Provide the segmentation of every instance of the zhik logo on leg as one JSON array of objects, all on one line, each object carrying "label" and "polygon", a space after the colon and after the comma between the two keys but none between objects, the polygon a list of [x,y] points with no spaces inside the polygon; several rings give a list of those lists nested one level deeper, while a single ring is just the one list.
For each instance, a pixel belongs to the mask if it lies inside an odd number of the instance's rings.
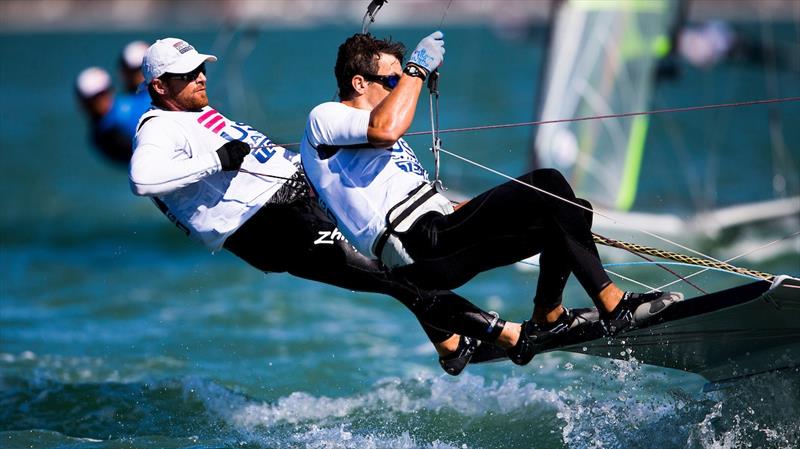
[{"label": "zhik logo on leg", "polygon": [[340,232],[337,227],[332,231],[318,231],[319,236],[314,242],[315,245],[322,244],[334,244],[336,241],[345,240],[345,238]]}]

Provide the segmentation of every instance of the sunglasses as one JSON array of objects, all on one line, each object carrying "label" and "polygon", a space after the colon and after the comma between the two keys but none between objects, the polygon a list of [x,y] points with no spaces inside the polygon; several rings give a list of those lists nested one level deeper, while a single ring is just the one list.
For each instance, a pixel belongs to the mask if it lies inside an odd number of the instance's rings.
[{"label": "sunglasses", "polygon": [[166,73],[161,76],[166,79],[179,80],[190,82],[196,80],[200,73],[206,74],[205,64],[204,63],[192,71],[187,73],[180,74],[170,73]]},{"label": "sunglasses", "polygon": [[394,75],[384,75],[364,74],[363,77],[368,81],[377,82],[389,90],[394,89],[397,85],[400,79],[400,75],[392,74]]}]

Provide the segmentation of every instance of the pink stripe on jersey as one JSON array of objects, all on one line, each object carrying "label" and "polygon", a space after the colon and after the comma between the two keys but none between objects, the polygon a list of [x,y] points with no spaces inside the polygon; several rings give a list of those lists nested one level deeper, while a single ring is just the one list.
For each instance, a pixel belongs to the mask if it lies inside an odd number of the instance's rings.
[{"label": "pink stripe on jersey", "polygon": [[215,123],[222,119],[222,116],[220,115],[216,115],[216,116],[209,120],[205,125],[205,127],[210,129]]},{"label": "pink stripe on jersey", "polygon": [[225,126],[226,125],[224,121],[222,121],[218,126],[213,129],[214,134],[215,133],[219,133]]},{"label": "pink stripe on jersey", "polygon": [[210,110],[203,114],[197,119],[198,123],[202,123],[205,119],[218,112],[214,109],[210,109]]}]

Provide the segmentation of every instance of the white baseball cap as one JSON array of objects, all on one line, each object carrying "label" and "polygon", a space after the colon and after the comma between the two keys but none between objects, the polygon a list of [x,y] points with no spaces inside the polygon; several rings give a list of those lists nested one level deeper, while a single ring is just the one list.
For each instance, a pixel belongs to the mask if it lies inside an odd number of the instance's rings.
[{"label": "white baseball cap", "polygon": [[87,99],[99,94],[111,88],[111,77],[107,71],[99,67],[89,67],[81,71],[76,80],[76,90],[81,97]]},{"label": "white baseball cap", "polygon": [[187,73],[193,70],[205,62],[214,62],[218,60],[215,56],[198,53],[195,48],[183,40],[175,38],[166,38],[158,40],[148,48],[144,56],[142,68],[145,79],[145,84],[149,84],[155,79],[166,73],[174,73],[178,74]]},{"label": "white baseball cap", "polygon": [[135,69],[140,69],[142,66],[144,56],[148,49],[148,44],[144,41],[139,40],[137,41],[133,41],[127,44],[122,51],[120,61],[124,67],[132,70]]}]

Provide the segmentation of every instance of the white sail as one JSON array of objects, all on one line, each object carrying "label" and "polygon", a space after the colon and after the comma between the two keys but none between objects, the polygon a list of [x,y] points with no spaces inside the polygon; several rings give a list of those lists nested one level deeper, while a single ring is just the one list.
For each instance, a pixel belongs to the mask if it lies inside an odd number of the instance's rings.
[{"label": "white sail", "polygon": [[[636,1],[571,0],[564,3],[557,14],[545,84],[546,95],[540,119],[544,120],[605,115],[647,109],[652,89],[653,74],[657,59],[669,50],[668,30],[675,20],[677,2],[662,0]],[[537,133],[535,148],[540,166],[559,168],[565,174],[578,193],[602,207],[628,211],[634,200],[648,123],[647,115],[633,118],[609,119],[542,125]]]},{"label": "white sail", "polygon": [[[683,139],[673,137],[663,142],[647,141],[651,119],[647,114],[628,117],[598,119],[541,125],[536,132],[534,151],[538,167],[553,167],[563,172],[578,195],[591,201],[596,209],[612,220],[600,220],[600,227],[646,229],[663,234],[687,234],[714,238],[723,229],[763,221],[780,221],[796,229],[800,215],[800,199],[797,195],[797,172],[787,151],[774,143],[781,143],[780,132],[770,121],[770,139],[773,144],[774,174],[776,189],[771,196],[742,195],[744,202],[731,202],[727,190],[725,199],[706,196],[718,194],[715,178],[721,174],[713,164],[726,161],[704,145],[708,136],[694,136],[693,149],[675,148],[672,156],[659,158],[679,172],[672,184],[661,188],[657,195],[681,198],[685,208],[671,207],[653,198],[652,185],[647,196],[634,205],[640,185],[640,173],[665,173],[662,167],[643,166],[645,151],[670,151]],[[671,34],[679,23],[680,3],[672,0],[566,0],[561,5],[555,17],[543,82],[543,98],[538,119],[544,121],[609,115],[652,110],[658,62],[671,51]],[[699,156],[693,167],[686,166],[687,154]],[[736,151],[757,151],[743,143]],[[704,115],[707,124],[712,124],[712,115]],[[747,182],[736,172],[736,181]],[[665,122],[653,121],[654,129]],[[707,126],[707,132],[713,134],[714,126]],[[680,192],[690,193],[685,199]]]}]

